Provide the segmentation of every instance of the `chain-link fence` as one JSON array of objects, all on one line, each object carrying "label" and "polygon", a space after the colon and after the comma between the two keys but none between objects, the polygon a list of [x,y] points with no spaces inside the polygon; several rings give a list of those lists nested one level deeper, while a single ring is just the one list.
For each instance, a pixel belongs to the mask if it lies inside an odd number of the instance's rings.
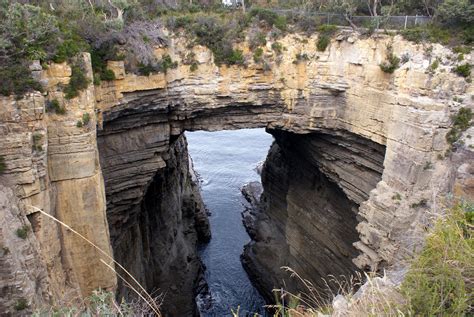
[{"label": "chain-link fence", "polygon": [[[427,24],[431,21],[431,18],[426,16],[352,16],[350,19],[352,23],[358,27],[362,27],[378,29],[404,29]],[[348,19],[343,14],[329,13],[315,12],[292,10],[272,10],[279,14],[290,15],[294,20],[298,16],[303,16],[306,18],[314,19],[317,24],[330,24],[342,26],[350,26]]]}]

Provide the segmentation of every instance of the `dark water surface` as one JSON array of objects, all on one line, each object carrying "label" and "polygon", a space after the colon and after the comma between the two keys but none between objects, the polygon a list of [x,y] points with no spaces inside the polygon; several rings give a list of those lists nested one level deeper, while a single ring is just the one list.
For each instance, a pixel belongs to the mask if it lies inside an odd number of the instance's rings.
[{"label": "dark water surface", "polygon": [[262,129],[247,129],[245,130],[210,132],[186,132],[189,146],[189,152],[193,160],[195,169],[202,181],[202,193],[204,202],[211,213],[210,220],[212,235],[210,243],[200,248],[199,253],[206,267],[206,276],[213,299],[213,305],[211,309],[203,313],[204,316],[231,316],[231,308],[235,309],[240,305],[240,315],[244,317],[247,312],[258,312],[263,313],[262,307],[265,303],[262,298],[252,285],[240,262],[240,255],[243,251],[243,247],[250,239],[242,224],[241,213],[243,209],[243,199],[240,189],[246,182],[261,180],[255,169],[256,165],[265,159],[272,141],[272,136],[268,134]]}]

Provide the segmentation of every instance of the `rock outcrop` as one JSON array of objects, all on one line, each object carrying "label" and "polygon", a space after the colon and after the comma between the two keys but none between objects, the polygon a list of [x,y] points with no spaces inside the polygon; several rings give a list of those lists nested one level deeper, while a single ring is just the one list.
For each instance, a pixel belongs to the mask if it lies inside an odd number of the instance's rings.
[{"label": "rock outcrop", "polygon": [[[315,51],[316,36],[288,35],[278,41],[287,49],[280,55],[272,50],[270,39],[263,51],[267,66],[253,62],[247,42],[239,44],[247,59],[245,67],[216,66],[209,50],[199,46],[193,47],[199,69],[193,72],[184,60],[190,41],[170,35],[169,46],[156,49],[157,58],[168,53],[179,66],[162,74],[143,76],[126,73],[123,62],[109,62],[108,67],[116,74],[116,80],[89,87],[76,98],[66,101],[59,87],[68,82],[71,72],[68,64],[52,65],[46,70],[34,69],[47,86],[47,94],[32,93],[22,99],[0,98],[0,130],[5,137],[0,140],[0,155],[5,156],[6,170],[0,181],[18,197],[21,215],[33,213],[32,205],[71,225],[118,259],[150,290],[156,288],[175,294],[188,281],[183,291],[187,295],[197,286],[200,267],[194,248],[197,239],[206,240],[209,236],[204,210],[190,176],[182,133],[186,130],[212,130],[266,127],[277,137],[264,171],[264,210],[255,229],[257,239],[246,250],[248,266],[255,273],[267,269],[276,276],[260,276],[259,286],[265,291],[281,282],[278,265],[292,265],[306,277],[317,278],[326,274],[347,274],[356,268],[373,269],[394,265],[422,242],[430,210],[436,209],[443,194],[453,191],[472,198],[473,150],[467,137],[454,155],[444,155],[450,146],[444,138],[451,126],[451,117],[462,107],[473,108],[474,86],[452,72],[455,62],[454,53],[441,45],[433,44],[428,58],[423,45],[410,43],[400,37],[377,34],[368,39],[343,29],[324,52]],[[115,274],[101,265],[97,252],[54,223],[35,212],[30,217],[47,274],[53,300],[87,294],[96,287],[113,289],[116,284]],[[190,301],[167,295],[164,308],[171,314],[191,314],[194,308]],[[383,73],[378,65],[386,60],[388,44],[396,55],[410,57],[392,74]],[[45,112],[47,102],[56,99],[66,108],[66,115]],[[91,115],[91,122],[82,127],[76,123],[87,113]],[[440,58],[440,67],[429,71],[430,59]],[[90,64],[86,53],[83,61],[91,78]],[[182,269],[172,282],[166,274]]]}]

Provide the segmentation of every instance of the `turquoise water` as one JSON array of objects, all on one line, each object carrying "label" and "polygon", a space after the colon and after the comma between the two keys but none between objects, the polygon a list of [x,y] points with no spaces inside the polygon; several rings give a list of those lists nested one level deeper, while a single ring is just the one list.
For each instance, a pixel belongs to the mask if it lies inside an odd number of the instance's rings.
[{"label": "turquoise water", "polygon": [[195,169],[201,180],[203,199],[211,214],[210,219],[212,238],[209,244],[200,247],[199,253],[207,269],[206,276],[212,297],[212,308],[206,311],[202,311],[202,316],[231,316],[231,308],[235,309],[240,306],[240,315],[244,316],[248,313],[264,313],[262,308],[265,304],[262,298],[252,285],[240,262],[240,255],[243,251],[243,247],[250,239],[242,224],[241,212],[244,208],[244,202],[240,189],[246,182],[261,180],[255,169],[258,163],[265,159],[273,138],[262,129],[247,129],[243,130],[212,132],[187,132],[186,136],[188,140],[189,152],[193,160]]}]

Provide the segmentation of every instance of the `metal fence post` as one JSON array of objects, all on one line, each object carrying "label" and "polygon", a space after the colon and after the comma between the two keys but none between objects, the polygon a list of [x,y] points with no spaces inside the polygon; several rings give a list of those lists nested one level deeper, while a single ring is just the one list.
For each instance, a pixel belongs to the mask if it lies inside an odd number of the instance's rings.
[{"label": "metal fence post", "polygon": [[328,12],[327,17],[327,24],[330,24],[330,17]]},{"label": "metal fence post", "polygon": [[405,16],[404,30],[405,29],[407,28],[408,16]]},{"label": "metal fence post", "polygon": [[418,15],[416,13],[415,20],[415,27],[417,24]]}]

